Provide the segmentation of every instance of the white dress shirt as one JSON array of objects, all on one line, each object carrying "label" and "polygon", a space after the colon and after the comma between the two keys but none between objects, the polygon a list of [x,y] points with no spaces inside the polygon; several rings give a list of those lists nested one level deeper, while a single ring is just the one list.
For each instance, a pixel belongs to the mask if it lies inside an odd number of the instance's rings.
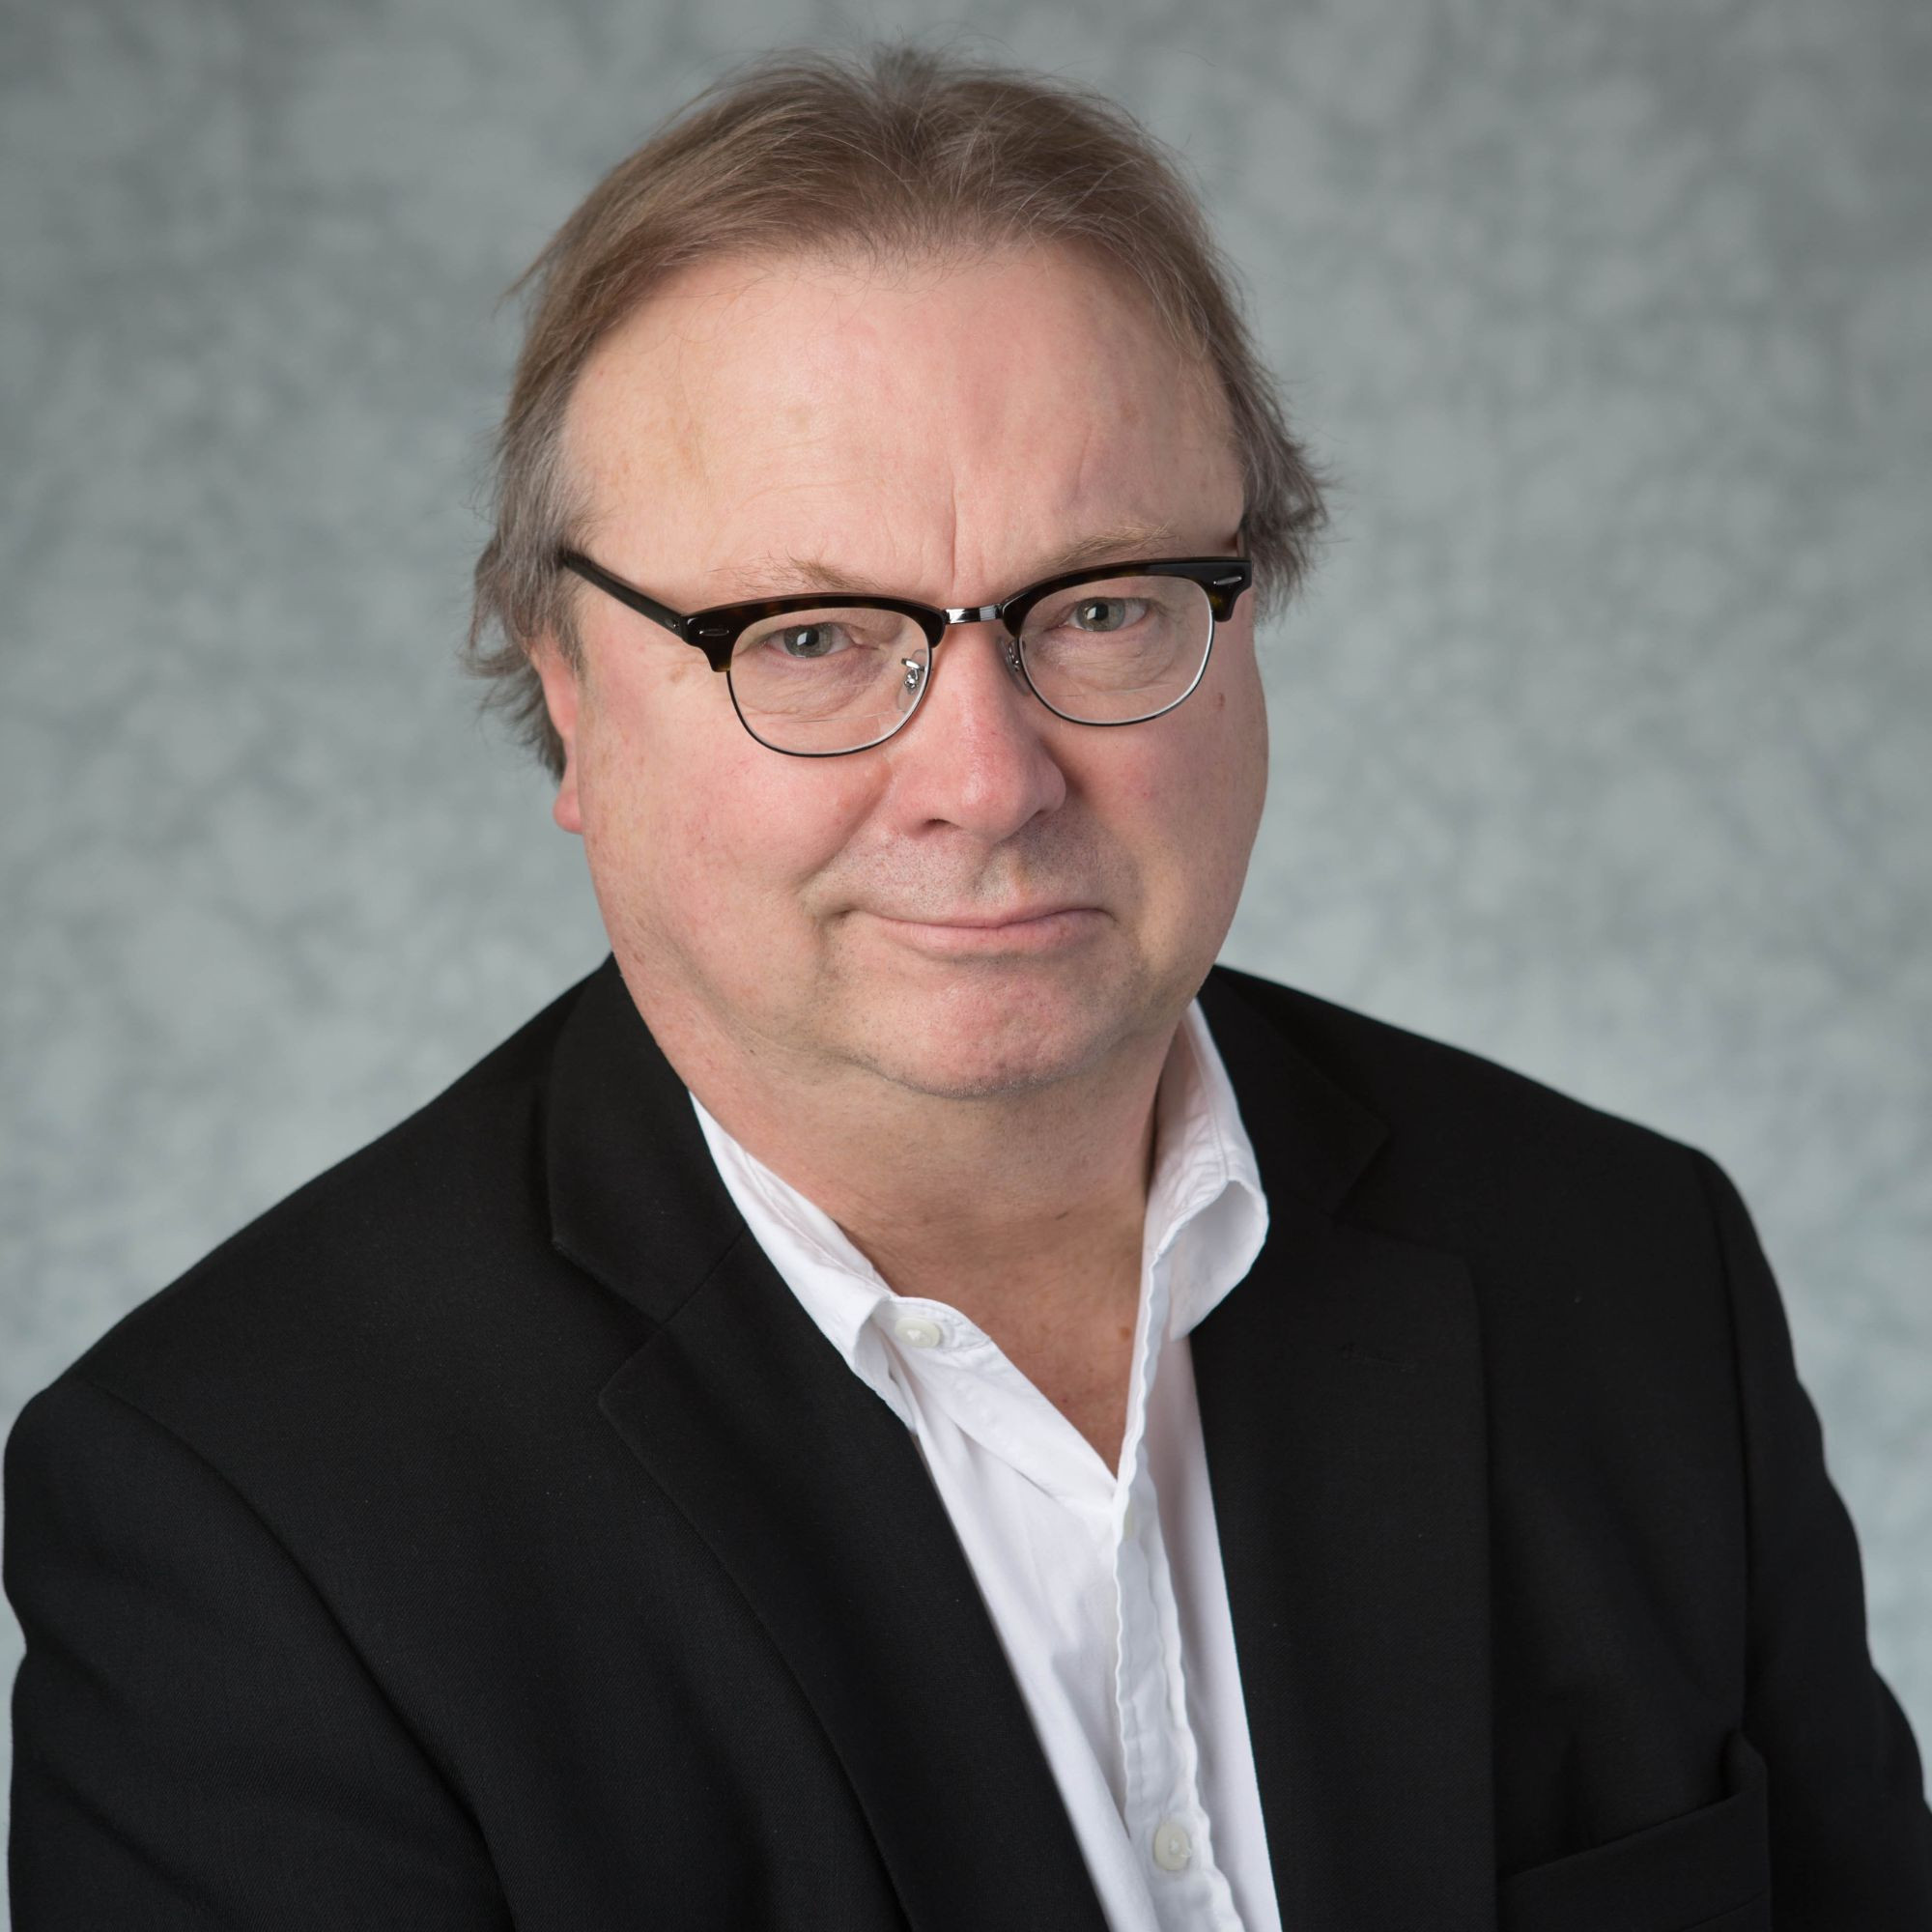
[{"label": "white dress shirt", "polygon": [[1112,1932],[1280,1932],[1193,1381],[1188,1333],[1246,1274],[1266,1234],[1267,1206],[1227,1075],[1197,1002],[1178,1029],[1160,1079],[1125,1430],[1117,1473],[980,1328],[944,1300],[896,1295],[831,1218],[737,1144],[693,1096],[694,1107],[725,1187],[781,1276],[849,1366],[911,1430],[966,1552],[1056,1779]]}]

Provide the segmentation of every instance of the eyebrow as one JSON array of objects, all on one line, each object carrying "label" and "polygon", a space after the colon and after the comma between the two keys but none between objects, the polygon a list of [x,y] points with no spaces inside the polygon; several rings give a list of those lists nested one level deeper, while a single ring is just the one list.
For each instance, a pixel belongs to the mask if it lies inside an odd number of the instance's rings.
[{"label": "eyebrow", "polygon": [[[876,596],[905,596],[904,584],[887,584],[865,571],[829,561],[814,554],[787,551],[765,554],[710,573],[715,584],[749,596],[756,594],[782,595],[795,591],[843,590]],[[1041,558],[1025,581],[1028,584],[1094,563],[1168,554],[1179,536],[1170,524],[1129,522],[1102,527]]]}]

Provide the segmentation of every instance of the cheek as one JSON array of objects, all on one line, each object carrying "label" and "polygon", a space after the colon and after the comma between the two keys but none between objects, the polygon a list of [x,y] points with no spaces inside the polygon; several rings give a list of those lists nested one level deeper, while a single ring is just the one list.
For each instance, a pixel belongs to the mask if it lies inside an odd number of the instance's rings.
[{"label": "cheek", "polygon": [[1258,690],[1253,696],[1231,688],[1232,680],[1200,691],[1167,722],[1179,727],[1153,746],[1135,773],[1135,794],[1169,829],[1174,842],[1200,849],[1203,838],[1212,850],[1252,836],[1266,780],[1266,730]]},{"label": "cheek", "polygon": [[1251,695],[1233,677],[1201,690],[1168,722],[1183,727],[1148,744],[1121,773],[1120,809],[1137,830],[1128,836],[1141,854],[1146,885],[1167,917],[1179,924],[1231,919],[1260,823],[1266,783],[1267,737],[1258,686]]},{"label": "cheek", "polygon": [[641,693],[623,709],[610,707],[591,735],[582,782],[586,853],[601,902],[621,912],[631,929],[651,928],[681,950],[704,951],[738,936],[768,948],[801,920],[809,882],[837,858],[870,807],[860,774],[829,761],[788,759],[753,743],[731,717],[719,721],[699,691]]},{"label": "cheek", "polygon": [[1268,731],[1264,693],[1251,633],[1245,625],[1228,639],[1228,649],[1217,657],[1213,667],[1217,673],[1197,696],[1210,700],[1198,724],[1205,742],[1194,753],[1201,770],[1215,773],[1215,789],[1223,799],[1232,833],[1244,826],[1246,839],[1251,841],[1258,825],[1267,781]]}]

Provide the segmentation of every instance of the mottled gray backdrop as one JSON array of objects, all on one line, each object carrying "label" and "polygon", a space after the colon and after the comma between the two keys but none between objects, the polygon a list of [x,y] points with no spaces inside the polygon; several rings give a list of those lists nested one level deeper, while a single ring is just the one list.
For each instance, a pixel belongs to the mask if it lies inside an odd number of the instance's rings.
[{"label": "mottled gray backdrop", "polygon": [[1231,959],[1477,1050],[1711,1150],[1744,1187],[1784,1287],[1802,1366],[1864,1547],[1874,1654],[1932,1747],[1932,8],[1903,0],[1081,0],[869,8],[779,0],[0,0],[0,579],[5,1157],[0,1182],[0,1421],[115,1318],[256,1212],[426,1099],[605,952],[579,849],[456,671],[483,453],[514,350],[517,314],[495,299],[582,193],[667,110],[748,50],[910,29],[1105,85],[1183,150],[1248,280],[1261,333],[1305,431],[1342,479],[1335,537],[1315,587],[1267,646],[1277,755],[1270,809]]}]

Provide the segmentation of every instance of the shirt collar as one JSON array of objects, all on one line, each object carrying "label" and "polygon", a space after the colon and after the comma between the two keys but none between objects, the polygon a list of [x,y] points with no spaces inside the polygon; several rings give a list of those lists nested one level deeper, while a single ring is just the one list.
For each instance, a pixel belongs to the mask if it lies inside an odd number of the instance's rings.
[{"label": "shirt collar", "polygon": [[[1176,1030],[1157,1088],[1154,1165],[1144,1222],[1143,1274],[1165,1261],[1171,1267],[1168,1335],[1187,1334],[1245,1276],[1264,1239],[1269,1215],[1256,1161],[1232,1085],[1199,1004],[1192,1001]],[[856,1363],[863,1336],[880,1302],[899,1299],[829,1214],[750,1153],[708,1112],[694,1093],[690,1099],[717,1168],[780,1273],[797,1289],[802,1264],[812,1281],[811,1312],[849,1364]]]},{"label": "shirt collar", "polygon": [[879,1302],[895,1298],[887,1283],[828,1213],[750,1153],[708,1112],[694,1093],[691,1101],[722,1178],[739,1205],[754,1236],[795,1293],[806,1280],[810,1284],[809,1307],[821,1327],[851,1366],[855,1365],[862,1336]]},{"label": "shirt collar", "polygon": [[1254,1151],[1243,1124],[1234,1090],[1198,1001],[1189,1004],[1170,1048],[1157,1093],[1155,1164],[1150,1186],[1144,1235],[1144,1258],[1148,1267],[1172,1257],[1170,1335],[1187,1334],[1246,1275],[1265,1237],[1269,1214]]}]

